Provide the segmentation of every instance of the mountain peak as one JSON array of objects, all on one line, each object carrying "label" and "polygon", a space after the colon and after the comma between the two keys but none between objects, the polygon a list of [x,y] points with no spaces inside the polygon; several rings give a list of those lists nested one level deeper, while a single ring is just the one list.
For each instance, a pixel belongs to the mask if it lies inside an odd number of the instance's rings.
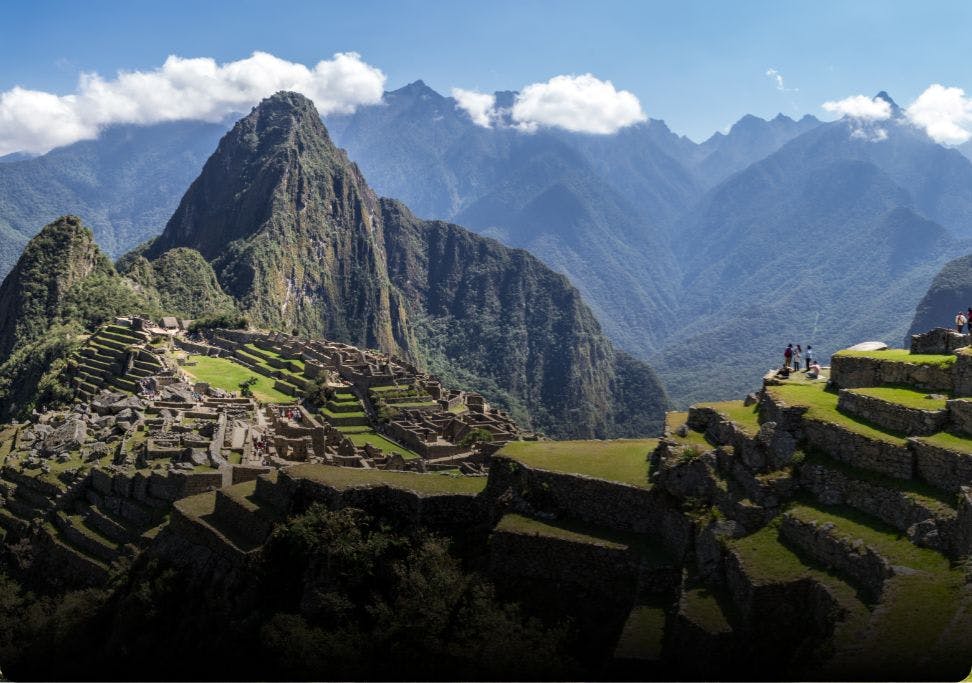
[{"label": "mountain peak", "polygon": [[886,91],[882,90],[874,96],[873,100],[882,100],[888,103],[890,106],[892,113],[895,117],[899,115],[901,111],[901,109]]}]

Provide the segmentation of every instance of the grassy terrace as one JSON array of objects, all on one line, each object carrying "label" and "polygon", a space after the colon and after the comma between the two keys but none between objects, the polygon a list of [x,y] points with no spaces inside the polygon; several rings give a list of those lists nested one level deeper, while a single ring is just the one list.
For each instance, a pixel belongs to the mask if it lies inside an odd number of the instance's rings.
[{"label": "grassy terrace", "polygon": [[868,470],[860,469],[836,460],[816,451],[809,451],[804,458],[804,463],[808,465],[818,465],[840,473],[848,478],[869,483],[891,491],[895,491],[929,509],[946,514],[955,511],[955,495],[944,492],[920,480],[904,480],[891,477]]},{"label": "grassy terrace", "polygon": [[647,459],[658,443],[658,439],[644,439],[636,440],[620,439],[604,441],[516,441],[508,444],[498,453],[521,463],[527,467],[571,474],[580,474],[648,489],[647,474]]},{"label": "grassy terrace", "polygon": [[731,631],[731,627],[715,594],[705,587],[698,587],[686,591],[683,596],[682,603],[682,610],[685,615],[694,622],[702,626],[711,633],[719,633]]},{"label": "grassy terrace", "polygon": [[932,573],[950,571],[949,560],[935,551],[919,547],[910,542],[904,534],[874,518],[846,506],[827,506],[814,502],[803,500],[787,509],[787,514],[804,521],[814,521],[834,524],[837,532],[851,538],[863,540],[866,545],[873,546],[878,553],[887,558],[894,564]]},{"label": "grassy terrace", "polygon": [[755,533],[728,543],[730,549],[734,550],[744,565],[746,573],[758,584],[779,583],[795,581],[807,577],[816,579],[829,588],[841,603],[852,612],[852,618],[866,619],[868,615],[867,607],[858,599],[855,589],[833,573],[822,570],[807,564],[791,550],[780,542],[777,528],[773,525],[769,525]]},{"label": "grassy terrace", "polygon": [[304,479],[328,485],[340,490],[371,485],[384,485],[421,494],[457,494],[476,495],[486,487],[486,477],[453,476],[440,474],[428,474],[382,470],[351,468],[312,464],[301,464],[288,469],[287,473],[296,479]]},{"label": "grassy terrace", "polygon": [[349,412],[333,412],[325,407],[320,409],[319,413],[325,416],[325,417],[333,419],[348,418],[355,418],[366,417],[366,413],[362,410]]},{"label": "grassy terrace", "polygon": [[931,445],[946,449],[965,453],[972,454],[972,439],[967,436],[946,432],[940,432],[929,436],[917,437],[920,441],[926,442]]},{"label": "grassy terrace", "polygon": [[712,409],[732,421],[736,423],[748,433],[754,436],[760,429],[759,421],[758,403],[750,406],[745,406],[741,400],[710,403],[706,403],[698,404],[698,407]]},{"label": "grassy terrace", "polygon": [[251,342],[242,346],[241,351],[250,357],[255,357],[256,361],[264,365],[265,367],[272,368],[269,364],[264,361],[260,355],[261,354],[292,364],[297,370],[297,374],[302,374],[305,370],[305,362],[300,359],[287,358],[274,351],[262,349]]},{"label": "grassy terrace", "polygon": [[197,364],[193,366],[182,366],[183,370],[198,381],[208,383],[212,386],[231,392],[240,392],[240,383],[254,376],[258,380],[251,388],[254,396],[258,401],[274,403],[292,403],[295,399],[274,388],[274,379],[263,376],[227,358],[197,355],[189,355],[189,361]]},{"label": "grassy terrace", "polygon": [[688,412],[668,412],[666,415],[666,432],[668,435],[667,439],[673,440],[684,446],[697,446],[704,449],[709,449],[711,446],[702,433],[689,429],[685,437],[681,437],[676,434],[676,430],[686,423]]},{"label": "grassy terrace", "polygon": [[596,528],[569,520],[544,521],[517,514],[505,514],[496,527],[496,531],[515,533],[558,539],[575,543],[588,544],[620,550],[631,550],[638,553],[645,559],[653,563],[664,563],[671,560],[664,551],[645,537],[635,534],[629,534],[601,528]]},{"label": "grassy terrace", "polygon": [[908,363],[946,368],[955,364],[956,355],[911,354],[909,350],[903,349],[887,349],[876,351],[855,351],[845,350],[837,352],[833,357],[858,358],[867,358],[902,363]]},{"label": "grassy terrace", "polygon": [[405,460],[416,459],[420,457],[418,454],[400,445],[369,429],[370,430],[349,433],[344,432],[356,446],[364,446],[368,443],[386,453],[397,452],[402,455]]},{"label": "grassy terrace", "polygon": [[633,609],[624,627],[613,656],[617,659],[628,659],[651,660],[657,659],[661,653],[666,614],[664,605],[639,605]]},{"label": "grassy terrace", "polygon": [[[945,410],[947,398],[939,394],[930,394],[926,391],[921,391],[905,387],[884,386],[880,387],[859,388],[848,390],[853,393],[871,397],[908,408],[923,410]],[[937,396],[937,398],[930,398],[930,396]]]},{"label": "grassy terrace", "polygon": [[807,418],[836,424],[844,428],[867,438],[883,441],[901,446],[906,445],[906,440],[870,425],[866,422],[837,411],[838,394],[825,391],[825,384],[791,384],[766,387],[775,399],[780,400],[791,406],[803,406],[809,408],[806,414]]},{"label": "grassy terrace", "polygon": [[902,572],[888,580],[880,608],[873,613],[869,639],[864,648],[863,660],[893,668],[896,662],[903,665],[913,664],[935,648],[957,613],[965,580],[964,572],[951,568],[947,559],[933,551],[917,547],[899,535],[897,531],[851,509],[840,507],[826,507],[814,504],[797,504],[788,512],[801,519],[835,524],[835,531],[847,537],[861,540],[896,565],[916,570],[912,573]]}]

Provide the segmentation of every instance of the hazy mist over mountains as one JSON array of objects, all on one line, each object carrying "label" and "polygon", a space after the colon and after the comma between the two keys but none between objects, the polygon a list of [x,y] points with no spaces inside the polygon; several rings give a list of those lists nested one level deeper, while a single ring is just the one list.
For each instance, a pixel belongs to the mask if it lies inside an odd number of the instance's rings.
[{"label": "hazy mist over mountains", "polygon": [[[458,103],[417,81],[351,113],[325,116],[328,132],[380,194],[402,200],[417,216],[451,221],[534,254],[577,286],[615,345],[655,366],[676,403],[735,397],[775,363],[785,343],[812,343],[823,358],[843,346],[876,336],[895,344],[904,337],[920,299],[943,263],[967,253],[972,232],[972,164],[968,148],[947,149],[897,117],[865,127],[848,118],[825,124],[810,115],[797,120],[781,115],[767,121],[750,115],[700,144],[674,134],[663,121],[651,119],[606,135],[574,133],[550,127],[528,132],[499,120],[489,128],[477,124]],[[6,273],[33,232],[62,213],[78,213],[93,227],[99,245],[114,258],[158,234],[228,125],[186,121],[143,126],[117,125],[94,140],[76,143],[37,157],[14,154],[0,159],[0,265]],[[498,112],[514,94],[495,93]]]}]

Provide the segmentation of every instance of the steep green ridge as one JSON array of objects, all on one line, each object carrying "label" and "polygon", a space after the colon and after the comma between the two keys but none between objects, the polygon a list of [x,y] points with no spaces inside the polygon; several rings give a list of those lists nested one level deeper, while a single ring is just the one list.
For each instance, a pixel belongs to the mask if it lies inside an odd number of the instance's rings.
[{"label": "steep green ridge", "polygon": [[152,262],[137,254],[128,255],[119,262],[118,269],[149,293],[157,294],[159,309],[188,318],[194,318],[232,312],[236,308],[233,300],[222,289],[210,264],[195,249],[177,248],[165,252],[159,258]]},{"label": "steep green ridge", "polygon": [[[524,251],[514,250],[453,225],[419,220],[399,202],[377,198],[345,154],[333,146],[312,102],[295,93],[279,93],[261,103],[229,132],[186,194],[163,234],[144,250],[144,263],[136,254],[124,260],[133,278],[169,291],[169,302],[180,298],[160,283],[162,273],[180,269],[159,264],[178,248],[179,263],[193,264],[192,249],[211,265],[220,286],[255,325],[329,338],[402,355],[430,368],[446,380],[479,391],[521,419],[528,418],[537,429],[561,436],[624,436],[658,432],[667,400],[650,367],[614,350],[587,305],[570,283]],[[212,282],[202,287],[212,299],[222,301]]]},{"label": "steep green ridge", "polygon": [[92,233],[76,216],[65,216],[44,227],[28,244],[16,265],[0,287],[0,416],[9,417],[27,412],[39,405],[68,398],[71,392],[58,379],[69,355],[80,346],[85,329],[91,329],[117,315],[137,312],[156,313],[157,309],[152,302],[157,296],[139,289],[135,284],[118,274],[111,262],[95,244]]},{"label": "steep green ridge", "polygon": [[539,425],[558,425],[558,435],[634,435],[656,433],[666,399],[650,368],[615,351],[601,332],[600,327],[576,289],[525,251],[510,249],[451,224],[418,220],[400,202],[382,200],[390,277],[412,305],[421,310],[416,329],[435,371],[451,377],[470,372],[473,385],[491,381],[520,400]]},{"label": "steep green ridge", "polygon": [[0,358],[6,359],[13,350],[44,336],[52,326],[61,323],[76,322],[82,325],[99,324],[115,313],[128,312],[144,304],[142,298],[116,272],[111,262],[99,249],[90,230],[83,226],[79,217],[65,216],[46,226],[29,242],[17,264],[0,286]]}]

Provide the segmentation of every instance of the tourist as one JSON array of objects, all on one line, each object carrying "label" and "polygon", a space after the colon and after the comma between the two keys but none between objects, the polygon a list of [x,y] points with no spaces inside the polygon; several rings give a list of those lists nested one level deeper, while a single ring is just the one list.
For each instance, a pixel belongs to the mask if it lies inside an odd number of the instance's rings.
[{"label": "tourist", "polygon": [[811,364],[808,359],[808,367],[806,375],[808,379],[816,379],[820,376],[821,366],[815,361]]},{"label": "tourist", "polygon": [[793,364],[792,364],[794,372],[799,371],[801,366],[802,349],[801,345],[797,344],[796,348],[793,354]]},{"label": "tourist", "polygon": [[788,344],[784,352],[784,366],[788,371],[790,367],[793,355],[793,344]]},{"label": "tourist", "polygon": [[967,324],[968,320],[965,314],[961,311],[959,311],[955,318],[955,324],[958,332],[960,333],[963,331],[963,327]]},{"label": "tourist", "polygon": [[808,344],[805,354],[806,370],[809,371],[813,360],[813,355],[812,346]]}]

